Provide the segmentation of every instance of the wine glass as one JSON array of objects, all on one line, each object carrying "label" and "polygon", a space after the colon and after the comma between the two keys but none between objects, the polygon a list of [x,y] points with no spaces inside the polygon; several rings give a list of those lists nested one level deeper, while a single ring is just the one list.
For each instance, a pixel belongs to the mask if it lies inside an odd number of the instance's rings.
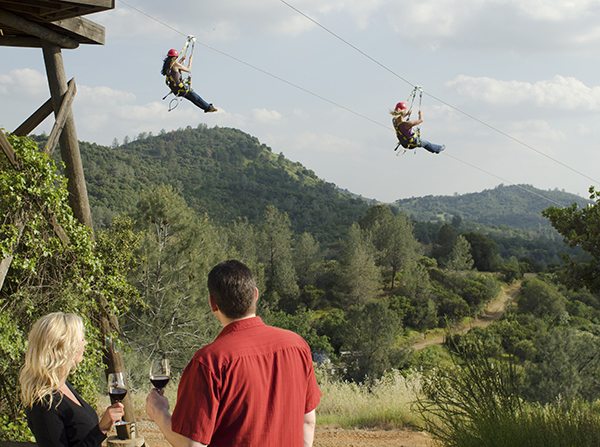
[{"label": "wine glass", "polygon": [[159,391],[165,388],[171,377],[170,367],[168,359],[163,356],[163,357],[154,360],[151,365],[150,372],[150,380],[153,386]]},{"label": "wine glass", "polygon": [[[122,372],[116,372],[112,373],[109,373],[107,378],[108,384],[108,391],[110,398],[112,404],[122,401],[125,397],[127,393],[127,389],[125,385],[124,376]],[[126,424],[126,422],[122,420],[115,422],[115,425],[119,425]]]}]

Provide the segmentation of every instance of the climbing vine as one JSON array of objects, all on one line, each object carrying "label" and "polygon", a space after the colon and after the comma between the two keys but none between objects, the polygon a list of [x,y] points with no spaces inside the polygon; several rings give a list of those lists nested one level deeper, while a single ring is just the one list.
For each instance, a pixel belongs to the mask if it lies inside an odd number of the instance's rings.
[{"label": "climbing vine", "polygon": [[[0,260],[13,257],[0,293],[0,439],[31,440],[31,435],[26,426],[23,409],[19,401],[18,376],[26,347],[27,334],[32,323],[44,314],[55,311],[75,312],[84,318],[88,343],[84,360],[70,379],[89,402],[94,402],[98,393],[98,380],[102,366],[102,347],[98,318],[102,312],[109,312],[118,317],[139,299],[137,292],[127,281],[126,273],[135,262],[134,255],[139,239],[130,220],[124,218],[116,219],[111,228],[93,235],[90,229],[77,221],[68,203],[67,182],[52,159],[29,138],[8,135],[8,139],[15,152],[17,163],[16,167],[0,152]],[[100,301],[106,308],[100,308]]]}]

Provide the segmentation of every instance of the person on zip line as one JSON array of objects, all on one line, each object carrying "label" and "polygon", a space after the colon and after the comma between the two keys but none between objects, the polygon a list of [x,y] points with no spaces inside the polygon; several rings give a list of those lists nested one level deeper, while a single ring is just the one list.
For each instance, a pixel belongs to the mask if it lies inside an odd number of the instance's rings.
[{"label": "person on zip line", "polygon": [[406,149],[413,149],[421,147],[430,152],[438,154],[445,149],[445,145],[441,145],[433,143],[420,137],[420,131],[418,127],[424,121],[422,111],[418,110],[418,117],[415,121],[410,119],[410,109],[407,102],[401,101],[396,104],[393,111],[390,112],[392,116],[392,121],[398,140],[398,144],[396,150],[400,145]]},{"label": "person on zip line", "polygon": [[165,80],[171,91],[177,97],[182,97],[187,99],[200,108],[206,113],[218,111],[212,104],[207,102],[191,88],[190,78],[186,79],[183,78],[182,72],[191,73],[191,68],[193,55],[190,55],[187,66],[183,65],[185,58],[185,54],[178,60],[179,54],[178,50],[172,48],[168,51],[167,55],[163,61],[163,66],[160,74],[166,77]]}]

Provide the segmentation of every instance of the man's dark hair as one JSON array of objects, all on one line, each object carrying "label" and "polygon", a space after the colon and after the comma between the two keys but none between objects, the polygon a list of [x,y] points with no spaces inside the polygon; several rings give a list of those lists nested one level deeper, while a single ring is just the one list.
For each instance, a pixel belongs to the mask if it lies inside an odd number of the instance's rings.
[{"label": "man's dark hair", "polygon": [[256,283],[249,268],[244,264],[236,260],[228,260],[220,263],[211,270],[208,276],[207,285],[211,296],[221,312],[229,318],[240,318],[256,311],[256,306],[253,302]]}]

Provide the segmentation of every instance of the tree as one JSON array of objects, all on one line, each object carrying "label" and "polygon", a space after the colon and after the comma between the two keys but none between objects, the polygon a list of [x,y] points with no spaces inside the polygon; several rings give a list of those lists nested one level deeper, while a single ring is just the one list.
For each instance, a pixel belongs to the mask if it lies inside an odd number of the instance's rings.
[{"label": "tree", "polygon": [[480,233],[471,232],[463,235],[471,246],[471,252],[476,270],[481,271],[495,271],[498,263],[498,251],[496,243],[488,237]]},{"label": "tree", "polygon": [[372,379],[378,378],[387,370],[394,367],[399,367],[404,355],[403,351],[397,344],[398,338],[402,333],[401,317],[391,308],[386,300],[372,301],[366,304],[352,307],[348,313],[348,322],[343,350],[348,351],[347,372],[350,379],[361,381],[368,377]]},{"label": "tree", "polygon": [[161,186],[145,192],[139,201],[135,218],[137,228],[142,232],[143,238],[140,253],[142,260],[137,270],[131,273],[145,303],[129,314],[125,330],[131,345],[141,360],[160,352],[167,354],[178,369],[183,368],[195,350],[212,339],[217,330],[216,324],[208,313],[206,279],[209,269],[224,258],[224,248],[220,243],[219,235],[208,218],[198,217],[172,187]]},{"label": "tree", "polygon": [[433,257],[437,259],[440,264],[444,265],[451,255],[451,253],[456,244],[456,241],[458,237],[458,233],[455,227],[449,224],[445,224],[440,227],[438,232],[435,245],[432,253]]},{"label": "tree", "polygon": [[296,304],[296,299],[299,293],[296,273],[293,265],[292,250],[292,233],[290,221],[287,214],[279,211],[273,205],[268,205],[265,210],[261,233],[262,246],[260,260],[265,264],[265,291],[263,295],[265,304],[273,308],[280,304],[284,309],[293,310]]},{"label": "tree", "polygon": [[445,267],[450,270],[469,270],[473,268],[474,262],[471,253],[471,247],[465,236],[459,235],[456,239],[455,243],[449,255],[447,262],[445,263]]},{"label": "tree", "polygon": [[261,291],[265,290],[264,265],[259,261],[260,241],[260,233],[256,226],[249,223],[247,219],[238,219],[226,228],[226,232],[228,248],[228,256],[239,260],[248,266],[251,270],[257,283],[257,287]]},{"label": "tree", "polygon": [[298,276],[298,281],[301,288],[314,283],[316,276],[316,270],[319,264],[322,260],[319,243],[316,240],[310,233],[304,232],[297,239],[293,249],[294,266]]},{"label": "tree", "polygon": [[539,318],[547,318],[553,320],[559,319],[566,311],[565,306],[566,300],[555,287],[537,278],[532,278],[524,281],[517,299],[518,309],[519,313],[530,313]]},{"label": "tree", "polygon": [[412,224],[406,215],[402,214],[394,215],[388,206],[379,205],[369,209],[368,213],[361,221],[361,226],[367,230],[377,251],[377,260],[378,264],[389,269],[390,285],[390,289],[394,289],[396,277],[402,268],[406,267],[417,259],[419,255],[420,245],[416,240],[413,234],[413,228]]},{"label": "tree", "polygon": [[347,305],[362,304],[378,295],[380,290],[381,274],[375,262],[375,250],[372,244],[357,224],[353,224],[348,232],[340,262],[342,281],[341,285],[345,299]]},{"label": "tree", "polygon": [[572,247],[580,247],[591,255],[592,259],[588,262],[580,262],[576,263],[572,261],[568,267],[566,282],[573,287],[578,288],[585,284],[592,292],[600,292],[600,255],[600,209],[600,192],[591,187],[589,191],[591,200],[595,202],[583,208],[578,208],[576,204],[563,208],[552,207],[544,210],[542,214],[549,219],[554,228],[562,235],[566,243]]}]

